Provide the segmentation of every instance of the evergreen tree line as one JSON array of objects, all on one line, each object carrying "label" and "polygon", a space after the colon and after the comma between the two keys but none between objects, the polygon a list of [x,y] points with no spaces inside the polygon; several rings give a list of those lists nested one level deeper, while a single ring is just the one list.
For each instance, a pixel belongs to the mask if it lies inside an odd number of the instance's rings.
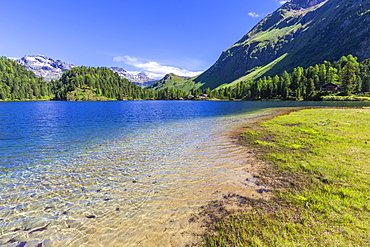
[{"label": "evergreen tree line", "polygon": [[18,100],[47,100],[52,98],[53,94],[47,82],[41,78],[37,76],[32,72],[27,70],[21,65],[16,62],[9,59],[5,57],[0,57],[0,100],[7,100],[11,101]]},{"label": "evergreen tree line", "polygon": [[108,68],[103,67],[101,68],[75,67],[65,72],[59,80],[51,82],[51,90],[55,95],[55,99],[60,100],[68,100],[68,95],[77,89],[89,89],[94,92],[95,95],[104,97],[113,100],[141,100],[139,99],[148,100],[152,99],[165,100],[171,100],[180,99],[186,96],[188,93],[180,89],[166,88],[156,91],[151,89],[143,88],[121,77],[115,72]]},{"label": "evergreen tree line", "polygon": [[77,100],[72,95],[85,91],[92,94],[96,98],[114,100],[127,100],[150,99],[172,100],[184,98],[188,93],[179,89],[167,88],[157,91],[143,88],[121,77],[116,73],[110,69],[105,67],[99,68],[75,67],[65,72],[59,80],[47,82],[42,78],[37,76],[33,72],[26,69],[20,64],[5,57],[0,57],[0,100],[6,101],[23,100]]},{"label": "evergreen tree line", "polygon": [[285,71],[279,76],[269,77],[264,77],[254,81],[239,82],[235,86],[216,89],[211,91],[210,96],[222,99],[232,99],[255,100],[261,99],[306,100],[319,100],[321,95],[327,94],[327,92],[318,92],[321,86],[328,83],[332,83],[338,85],[341,90],[341,95],[349,95],[353,93],[359,93],[370,92],[370,59],[364,61],[360,63],[351,55],[344,56],[337,62],[332,63],[326,61],[322,64],[311,66],[305,69],[301,67],[294,68],[293,72],[289,73]]},{"label": "evergreen tree line", "polygon": [[103,67],[99,68],[75,67],[63,73],[60,79],[50,83],[51,90],[55,95],[55,100],[66,100],[69,93],[74,91],[77,89],[89,89],[95,96],[102,96],[108,99],[116,100],[147,99],[154,98],[155,96],[154,92],[150,90],[147,90],[121,77],[110,69]]},{"label": "evergreen tree line", "polygon": [[[253,81],[240,82],[235,85],[212,90],[208,89],[194,89],[189,92],[183,90],[168,87],[157,91],[141,87],[121,77],[116,73],[106,67],[98,68],[76,67],[65,72],[59,80],[48,82],[37,76],[32,72],[27,70],[21,65],[4,57],[0,58],[0,100],[46,100],[50,99],[61,100],[127,100],[146,99],[173,100],[186,98],[190,94],[196,97],[206,93],[209,97],[221,99],[234,99],[251,100],[268,99],[317,100],[322,95],[327,93],[317,92],[323,84],[332,83],[340,86],[342,95],[348,95],[354,93],[370,92],[370,59],[359,63],[356,57],[348,55],[333,63],[327,62],[306,68],[298,67],[290,73],[286,72],[272,77],[266,77]],[[84,94],[90,94],[86,98]],[[78,95],[83,95],[80,99]]]},{"label": "evergreen tree line", "polygon": [[168,87],[157,91],[153,91],[155,92],[155,99],[160,100],[172,100],[185,99],[189,94],[189,93],[181,89],[177,89]]}]

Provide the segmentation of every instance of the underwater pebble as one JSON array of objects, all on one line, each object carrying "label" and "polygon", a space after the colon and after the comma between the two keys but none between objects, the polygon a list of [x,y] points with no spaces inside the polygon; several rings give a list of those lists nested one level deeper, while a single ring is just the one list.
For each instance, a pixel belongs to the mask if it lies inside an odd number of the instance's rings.
[{"label": "underwater pebble", "polygon": [[256,192],[260,193],[260,194],[264,192],[271,192],[271,190],[267,189],[257,189]]},{"label": "underwater pebble", "polygon": [[46,230],[47,228],[50,224],[50,223],[45,226],[34,230],[33,230],[29,232],[29,234],[33,234],[32,233]]},{"label": "underwater pebble", "polygon": [[23,247],[28,243],[24,241],[24,242],[19,243],[16,247]]}]

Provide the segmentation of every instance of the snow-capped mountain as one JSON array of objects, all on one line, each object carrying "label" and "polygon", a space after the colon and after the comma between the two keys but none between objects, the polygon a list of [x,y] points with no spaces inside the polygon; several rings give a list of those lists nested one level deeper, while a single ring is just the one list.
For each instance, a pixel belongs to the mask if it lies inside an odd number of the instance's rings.
[{"label": "snow-capped mountain", "polygon": [[158,80],[156,80],[155,79],[148,77],[148,75],[144,73],[146,72],[140,72],[136,73],[130,72],[127,71],[122,68],[118,67],[111,67],[110,69],[117,73],[122,77],[125,78],[134,83],[141,86],[148,86],[152,84]]},{"label": "snow-capped mountain", "polygon": [[[13,59],[23,66],[27,69],[34,72],[38,76],[42,77],[46,80],[56,80],[60,78],[64,72],[76,66],[72,64],[69,64],[59,60],[55,60],[47,57],[43,55],[27,55],[19,59]],[[122,68],[116,67],[111,67],[110,69],[118,73],[121,77],[125,78],[134,83],[141,86],[147,86],[152,84],[158,80],[156,80],[147,76],[144,72],[140,72],[136,73],[127,71]]]},{"label": "snow-capped mountain", "polygon": [[28,55],[30,56],[25,56],[19,59],[16,59],[17,62],[22,65],[27,69],[33,71],[36,75],[44,78],[47,80],[54,80],[58,79],[62,76],[63,72],[72,68],[75,67],[73,64],[69,64],[61,61],[59,60],[55,60],[47,57],[43,55]]}]

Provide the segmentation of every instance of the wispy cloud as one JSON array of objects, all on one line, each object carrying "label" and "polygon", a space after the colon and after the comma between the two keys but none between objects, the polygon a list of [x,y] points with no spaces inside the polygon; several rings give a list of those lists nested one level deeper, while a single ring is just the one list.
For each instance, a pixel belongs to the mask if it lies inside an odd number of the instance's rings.
[{"label": "wispy cloud", "polygon": [[125,64],[133,66],[145,72],[150,76],[156,79],[158,79],[162,78],[165,74],[172,73],[173,73],[180,76],[192,77],[200,74],[203,71],[192,71],[172,66],[163,65],[157,62],[151,61],[147,61],[141,60],[137,58],[128,56],[123,56],[125,57],[116,57],[115,56],[114,61],[119,62],[124,62]]},{"label": "wispy cloud", "polygon": [[254,18],[262,17],[261,16],[261,15],[254,12],[249,12],[248,15]]}]

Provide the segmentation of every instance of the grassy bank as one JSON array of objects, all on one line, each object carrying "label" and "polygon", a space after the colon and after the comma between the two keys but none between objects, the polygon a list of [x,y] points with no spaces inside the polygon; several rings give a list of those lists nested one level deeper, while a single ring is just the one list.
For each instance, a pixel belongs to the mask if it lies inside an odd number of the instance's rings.
[{"label": "grassy bank", "polygon": [[216,217],[205,238],[205,246],[370,246],[370,109],[307,109],[274,118],[265,122],[261,122],[251,126],[243,136],[248,145],[257,150],[261,157],[268,164],[262,169],[258,182],[268,185],[273,189],[271,200],[256,200],[247,198],[243,200],[245,210]]}]

